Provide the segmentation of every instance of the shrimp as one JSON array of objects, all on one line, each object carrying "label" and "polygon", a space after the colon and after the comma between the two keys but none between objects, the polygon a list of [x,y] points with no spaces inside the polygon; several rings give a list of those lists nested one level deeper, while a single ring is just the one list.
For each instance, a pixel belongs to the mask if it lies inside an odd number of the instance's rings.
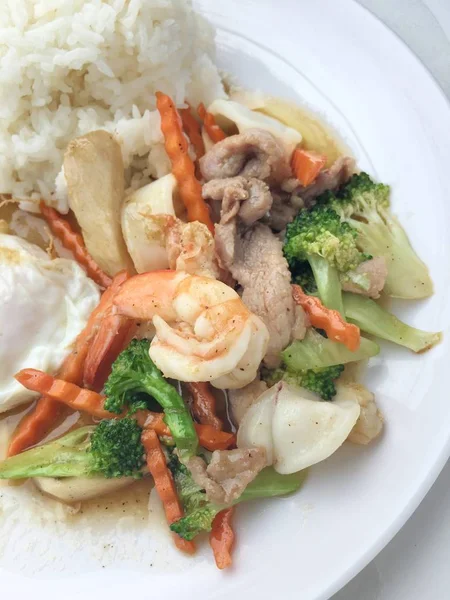
[{"label": "shrimp", "polygon": [[170,268],[179,271],[184,271],[190,274],[204,276],[218,279],[221,273],[216,259],[214,238],[208,228],[203,224],[197,221],[184,223],[178,219],[173,219],[166,231],[166,249]]},{"label": "shrimp", "polygon": [[[215,278],[219,278],[220,272],[216,259],[214,238],[206,225],[197,221],[185,223],[173,214],[165,213],[151,213],[151,210],[158,210],[159,206],[152,205],[148,202],[137,206],[134,199],[126,204],[122,216],[122,223],[128,250],[134,262],[136,271],[140,273],[170,268],[176,270],[182,270],[192,274],[202,275]],[[152,186],[162,180],[150,184]]]},{"label": "shrimp", "polygon": [[194,276],[182,271],[157,271],[134,276],[125,283],[113,300],[119,314],[138,320],[152,320],[156,333],[150,345],[150,357],[165,376],[188,382],[210,382],[214,387],[238,389],[254,380],[261,361],[265,354],[269,339],[268,329],[259,317],[251,313],[234,290],[220,281],[201,276]]}]

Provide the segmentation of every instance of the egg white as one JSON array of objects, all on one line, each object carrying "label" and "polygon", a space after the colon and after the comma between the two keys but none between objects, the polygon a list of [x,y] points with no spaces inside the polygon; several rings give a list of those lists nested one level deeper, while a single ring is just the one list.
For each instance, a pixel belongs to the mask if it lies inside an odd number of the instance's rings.
[{"label": "egg white", "polygon": [[35,368],[54,374],[71,350],[74,340],[84,327],[91,313],[98,303],[100,296],[98,287],[73,260],[61,258],[51,260],[44,250],[14,235],[2,234],[0,238],[0,398],[0,414],[34,398],[36,394],[27,390],[13,378],[21,368]]}]

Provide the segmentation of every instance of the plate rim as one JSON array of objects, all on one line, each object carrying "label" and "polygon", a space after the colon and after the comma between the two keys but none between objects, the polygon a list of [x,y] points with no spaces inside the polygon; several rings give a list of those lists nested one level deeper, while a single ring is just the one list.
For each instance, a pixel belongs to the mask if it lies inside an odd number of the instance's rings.
[{"label": "plate rim", "polygon": [[[440,473],[450,455],[450,434],[449,434],[429,472],[422,480],[416,491],[409,501],[381,535],[355,560],[340,575],[329,580],[328,585],[322,589],[314,596],[315,600],[326,600],[339,590],[363,569],[394,537],[412,515],[424,498]],[[414,62],[414,68],[422,70],[423,80],[427,77],[430,92],[439,94],[443,98],[450,117],[450,102],[439,83],[419,58],[399,36],[368,9],[355,0],[349,1],[345,0],[344,4],[349,13],[359,9],[370,17],[373,22],[384,31],[385,35],[391,34],[396,41],[405,56],[408,55]],[[5,572],[0,568],[1,575],[6,576],[6,590],[10,582],[20,597],[24,597],[20,594],[22,586],[16,573]],[[57,580],[40,579],[39,584],[49,585],[48,590],[56,588]],[[75,589],[67,589],[67,598],[79,597],[80,592],[76,585]],[[230,578],[223,580],[223,585],[228,589],[228,584],[232,584],[233,573],[230,573]],[[101,584],[105,579],[100,578],[102,574],[100,570],[94,580]],[[208,597],[216,597],[212,590],[208,589]],[[36,597],[42,597],[40,591],[36,588]],[[25,578],[27,586],[31,585],[29,578]],[[65,584],[69,583],[75,577],[69,577]],[[80,584],[81,591],[83,585],[81,577]],[[238,589],[236,598],[241,596]],[[295,5],[297,1],[293,0],[291,5]],[[60,581],[58,587],[64,583]],[[288,5],[292,0],[287,0]],[[212,563],[209,567],[214,568]],[[88,592],[87,597],[91,597]]]},{"label": "plate rim", "polygon": [[[386,546],[397,534],[411,517],[428,493],[450,457],[450,433],[449,433],[426,476],[421,481],[412,495],[401,511],[397,513],[390,523],[371,545],[339,575],[333,579],[314,596],[314,600],[328,600],[348,583],[370,563]],[[406,59],[411,61],[416,72],[421,71],[422,82],[427,81],[428,86],[427,93],[431,93],[443,100],[446,111],[450,118],[450,100],[437,80],[420,58],[407,44],[401,37],[369,9],[355,0],[348,1],[336,0],[336,4],[344,5],[349,14],[352,11],[359,12],[362,18],[369,19],[373,27],[378,27],[382,34],[391,38],[403,54],[402,62]],[[287,0],[286,4],[296,5],[296,0]],[[256,42],[251,37],[244,36],[249,42]],[[266,50],[270,50],[267,45],[260,44]],[[347,118],[351,124],[351,117]]]},{"label": "plate rim", "polygon": [[[394,520],[390,526],[366,552],[343,574],[332,582],[317,600],[329,600],[373,561],[376,557],[394,538],[406,524],[416,511],[431,489],[450,457],[450,434],[449,432],[446,444],[442,447],[441,452],[427,476],[403,510]],[[400,36],[379,17],[367,7],[361,4],[356,0],[350,0],[355,10],[360,10],[372,19],[382,29],[392,36],[405,53],[413,60],[417,68],[422,70],[424,77],[428,78],[429,83],[443,100],[450,115],[450,100],[440,83],[420,58]]]}]

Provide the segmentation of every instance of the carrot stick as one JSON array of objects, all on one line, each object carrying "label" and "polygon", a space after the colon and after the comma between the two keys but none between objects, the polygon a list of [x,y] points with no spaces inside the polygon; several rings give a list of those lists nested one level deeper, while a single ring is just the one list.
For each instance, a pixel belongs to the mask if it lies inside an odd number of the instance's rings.
[{"label": "carrot stick", "polygon": [[172,171],[178,184],[181,198],[187,210],[189,221],[198,221],[205,224],[214,234],[214,226],[211,220],[208,207],[202,197],[202,187],[195,175],[195,166],[188,153],[188,144],[183,134],[178,113],[174,104],[170,97],[160,92],[156,92],[157,107],[161,117],[161,129],[165,139],[165,148],[172,165]]},{"label": "carrot stick", "polygon": [[100,327],[88,351],[84,365],[83,380],[85,386],[95,390],[100,391],[111,372],[112,365],[118,356],[131,340],[135,330],[135,323],[130,319],[122,315],[116,313],[108,316],[101,322]]},{"label": "carrot stick", "polygon": [[327,157],[312,151],[308,151],[298,148],[293,151],[291,162],[291,167],[295,177],[298,179],[303,186],[308,186],[315,180],[320,172],[326,164],[327,160]]},{"label": "carrot stick", "polygon": [[213,551],[217,567],[220,569],[224,569],[232,565],[232,560],[231,553],[235,540],[235,536],[231,523],[234,510],[232,506],[231,508],[225,509],[218,513],[214,519],[209,539],[211,547]]},{"label": "carrot stick", "polygon": [[198,108],[198,113],[203,122],[206,131],[212,142],[216,143],[221,141],[227,137],[225,133],[217,124],[214,117],[211,113],[207,112],[205,106],[201,102]]},{"label": "carrot stick", "polygon": [[104,409],[104,397],[96,392],[82,388],[77,385],[54,377],[36,369],[24,369],[15,374],[15,379],[25,387],[30,390],[40,393],[49,397],[54,400],[64,403],[74,410],[83,411],[97,418],[116,418],[118,416]]},{"label": "carrot stick", "polygon": [[[98,305],[91,315],[84,329],[76,339],[73,350],[65,360],[59,372],[59,377],[69,382],[77,384],[82,382],[84,364],[91,343],[98,330],[101,322],[107,312],[111,309],[114,296],[125,280],[129,278],[129,274],[123,270],[115,276],[111,285],[103,294]],[[8,449],[8,456],[14,456],[28,447],[36,444],[43,438],[60,416],[62,409],[61,403],[43,395],[37,402],[35,409],[22,420],[14,433]]]},{"label": "carrot stick", "polygon": [[110,286],[112,282],[111,278],[99,267],[87,250],[83,239],[81,235],[73,230],[69,222],[54,209],[48,206],[43,201],[39,204],[41,213],[47,222],[51,230],[60,240],[65,248],[69,249],[73,254],[80,265],[84,267],[89,277],[95,281],[101,287],[106,288]]},{"label": "carrot stick", "polygon": [[216,400],[211,390],[210,384],[207,382],[199,382],[195,383],[186,383],[187,387],[192,396],[192,410],[195,418],[203,424],[209,425],[218,430],[222,430],[223,424],[216,414]]},{"label": "carrot stick", "polygon": [[201,134],[201,128],[200,124],[192,114],[190,107],[188,108],[179,110],[184,130],[193,146],[196,154],[197,161],[204,155],[205,151],[204,143]]},{"label": "carrot stick", "polygon": [[[163,505],[166,517],[169,525],[183,517],[183,509],[177,494],[176,487],[171,473],[167,465],[166,459],[157,435],[154,431],[149,430],[145,430],[141,437],[146,453],[147,466],[154,480],[156,489]],[[181,538],[176,534],[172,534],[177,547],[184,552],[191,554],[195,553],[196,548],[194,542],[189,542]]]},{"label": "carrot stick", "polygon": [[359,348],[360,342],[360,330],[356,325],[348,323],[344,320],[338,311],[326,308],[322,303],[319,298],[306,295],[300,286],[296,285],[292,285],[292,292],[294,301],[302,307],[309,318],[312,326],[318,328],[323,329],[331,340],[344,344],[349,350],[354,352]]},{"label": "carrot stick", "polygon": [[7,453],[8,457],[14,456],[43,439],[54,424],[58,421],[64,410],[64,406],[48,397],[42,396],[37,402],[32,411],[21,420],[10,441]]},{"label": "carrot stick", "polygon": [[[119,418],[123,416],[112,413],[104,409],[105,396],[93,391],[82,388],[75,384],[54,377],[37,369],[23,369],[15,375],[16,380],[29,390],[43,394],[54,402],[65,404],[74,410],[84,412],[96,418]],[[195,424],[200,444],[210,451],[227,449],[236,444],[236,436],[231,433],[220,431],[209,425]],[[145,429],[150,429],[162,436],[171,436],[170,430],[164,421],[164,414],[141,410],[136,413],[138,424]]]},{"label": "carrot stick", "polygon": [[236,438],[235,434],[217,430],[210,425],[200,424],[195,424],[195,428],[198,436],[200,445],[210,451],[227,449],[236,445]]},{"label": "carrot stick", "polygon": [[[224,450],[236,446],[236,438],[235,434],[219,431],[211,426],[195,423],[194,425],[198,436],[200,445],[205,448],[211,451],[218,450]],[[140,426],[145,429],[150,429],[156,432],[158,436],[164,436],[171,437],[170,430],[164,421],[164,413],[154,413],[150,411],[142,410],[137,412],[135,416]]]},{"label": "carrot stick", "polygon": [[140,410],[136,412],[135,417],[139,425],[144,429],[149,429],[156,432],[157,435],[163,437],[163,436],[170,437],[171,433],[169,428],[164,421],[164,413],[159,413],[153,412],[146,410]]}]

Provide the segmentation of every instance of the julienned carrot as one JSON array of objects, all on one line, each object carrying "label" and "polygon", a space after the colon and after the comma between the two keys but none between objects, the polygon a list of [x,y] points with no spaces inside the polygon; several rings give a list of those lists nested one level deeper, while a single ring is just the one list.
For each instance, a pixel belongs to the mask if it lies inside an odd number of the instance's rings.
[{"label": "julienned carrot", "polygon": [[223,510],[216,515],[213,522],[209,540],[214,554],[216,564],[219,569],[224,569],[232,565],[232,560],[231,552],[235,541],[235,536],[231,522],[234,510],[234,507]]},{"label": "julienned carrot", "polygon": [[[22,369],[15,375],[15,379],[28,389],[45,395],[55,402],[64,404],[75,410],[85,412],[91,416],[98,418],[119,418],[122,416],[108,411],[104,409],[105,396],[102,395],[92,390],[85,389],[75,384],[54,377],[37,369]],[[161,435],[170,435],[170,431],[162,420],[163,415],[144,410],[141,410],[136,413],[136,418],[138,422],[142,427],[157,428]]]},{"label": "julienned carrot", "polygon": [[15,374],[15,379],[25,387],[30,390],[46,395],[52,399],[63,403],[75,410],[83,411],[97,418],[113,418],[118,416],[104,409],[104,397],[96,392],[87,389],[81,388],[77,385],[54,377],[36,369],[24,369]]},{"label": "julienned carrot", "polygon": [[117,313],[112,313],[101,321],[100,327],[90,347],[85,361],[83,375],[83,381],[85,386],[97,391],[101,390],[111,372],[112,365],[122,351],[132,339],[135,329],[135,325],[134,321],[124,316]]},{"label": "julienned carrot", "polygon": [[165,139],[165,148],[172,165],[172,170],[179,187],[180,196],[187,210],[189,221],[199,221],[203,223],[214,233],[214,226],[211,220],[208,207],[202,197],[202,187],[195,175],[195,166],[188,153],[188,144],[181,127],[179,114],[171,98],[161,92],[156,92],[157,107],[161,117],[161,129]]},{"label": "julienned carrot", "polygon": [[[210,451],[219,450],[225,450],[236,446],[236,435],[231,433],[220,431],[209,425],[194,423],[200,445]],[[136,419],[141,427],[155,431],[158,436],[171,438],[171,434],[170,430],[164,421],[164,414],[141,410],[136,413]]]},{"label": "julienned carrot", "polygon": [[[167,465],[166,459],[156,432],[149,430],[145,430],[142,435],[141,439],[146,452],[147,466],[154,480],[156,489],[163,505],[166,517],[169,525],[182,518],[184,514],[182,506],[177,494],[176,487],[171,473]],[[191,554],[195,553],[196,548],[194,542],[182,539],[177,534],[173,534],[174,540],[177,547],[184,552]]]},{"label": "julienned carrot", "polygon": [[51,230],[60,240],[65,248],[71,251],[79,264],[84,267],[89,277],[102,287],[105,288],[111,286],[112,280],[97,264],[87,250],[81,235],[73,230],[69,222],[54,209],[41,202],[40,207],[41,213],[47,222]]},{"label": "julienned carrot", "polygon": [[326,164],[327,161],[327,157],[312,151],[308,151],[297,147],[293,152],[291,160],[291,167],[295,177],[298,179],[303,186],[307,186],[314,182],[320,172]]},{"label": "julienned carrot", "polygon": [[292,290],[294,301],[302,307],[309,318],[312,326],[324,330],[329,338],[334,341],[344,344],[349,350],[354,352],[359,348],[360,342],[360,330],[356,325],[348,323],[344,320],[338,311],[326,308],[322,303],[319,298],[306,295],[300,286],[296,285],[292,285]]},{"label": "julienned carrot", "polygon": [[136,412],[136,418],[140,426],[145,429],[150,429],[154,431],[158,436],[165,437],[170,437],[171,433],[169,428],[164,421],[164,413],[155,413],[150,411],[142,410]]},{"label": "julienned carrot", "polygon": [[22,419],[14,433],[8,447],[7,456],[10,457],[18,454],[29,447],[34,445],[44,438],[47,433],[58,420],[63,413],[64,407],[61,403],[57,402],[46,396],[42,396],[37,402],[33,410]]},{"label": "julienned carrot", "polygon": [[192,410],[195,418],[203,424],[209,425],[218,430],[222,430],[223,424],[216,414],[216,400],[211,390],[211,385],[207,382],[198,382],[196,383],[186,383],[187,387],[191,394],[192,398]]},{"label": "julienned carrot", "polygon": [[198,436],[200,445],[210,451],[228,449],[236,445],[236,438],[235,434],[222,431],[220,431],[209,425],[199,424],[195,424],[195,428]]},{"label": "julienned carrot", "polygon": [[[58,374],[61,379],[76,384],[82,384],[83,369],[90,345],[96,334],[101,322],[112,306],[112,300],[123,283],[129,276],[128,272],[122,271],[115,276],[111,285],[103,294],[99,304],[91,315],[85,327],[76,339],[73,350],[65,360]],[[8,449],[8,456],[14,456],[30,446],[37,444],[47,433],[56,422],[62,411],[61,403],[43,395],[38,401],[33,411],[22,420],[14,433]]]},{"label": "julienned carrot", "polygon": [[198,108],[198,113],[203,122],[206,131],[212,142],[216,143],[221,141],[227,137],[225,133],[216,122],[214,117],[211,113],[207,112],[205,106],[201,102]]},{"label": "julienned carrot", "polygon": [[198,161],[204,154],[205,150],[204,143],[201,134],[201,128],[200,124],[193,115],[190,108],[180,109],[179,111],[181,118],[184,130],[188,137],[195,151],[196,157]]},{"label": "julienned carrot", "polygon": [[[95,391],[84,389],[75,384],[59,379],[36,369],[23,369],[14,376],[25,388],[44,395],[54,402],[64,404],[75,410],[85,412],[96,418],[119,418],[123,416],[104,410],[105,397]],[[228,449],[236,444],[235,434],[219,431],[210,425],[194,424],[201,446],[211,451]],[[141,428],[154,430],[159,436],[171,436],[170,430],[164,421],[164,414],[141,410],[135,416]]]}]

